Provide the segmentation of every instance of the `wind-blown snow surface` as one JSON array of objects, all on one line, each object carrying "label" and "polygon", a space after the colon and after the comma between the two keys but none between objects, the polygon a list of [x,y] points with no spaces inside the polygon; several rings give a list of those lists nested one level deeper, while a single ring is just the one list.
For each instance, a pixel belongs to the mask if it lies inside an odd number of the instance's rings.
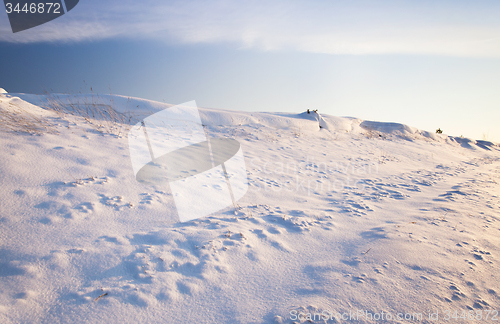
[{"label": "wind-blown snow surface", "polygon": [[[303,322],[315,313],[314,323],[345,322],[337,316],[354,311],[359,316],[346,322],[364,323],[387,322],[387,313],[394,317],[393,322],[444,322],[446,311],[477,314],[500,309],[500,198],[500,147],[494,143],[437,135],[404,125],[309,114],[248,113],[209,109],[199,109],[209,137],[230,137],[240,141],[245,156],[250,188],[238,204],[207,217],[179,224],[169,186],[148,186],[135,181],[127,146],[126,127],[110,127],[88,120],[40,108],[53,103],[54,96],[0,94],[0,117],[10,131],[0,132],[0,243],[0,323],[282,323]],[[96,100],[130,116],[131,123],[169,106],[160,103],[117,96],[94,98],[58,95],[60,105]],[[372,319],[363,311],[386,316],[384,320]],[[29,123],[29,128],[12,126],[13,120]],[[429,321],[428,313],[439,312],[439,321]],[[318,316],[330,312],[337,320]],[[470,322],[459,317],[450,322]],[[106,128],[116,135],[99,132]],[[397,320],[398,313],[408,320]]]}]

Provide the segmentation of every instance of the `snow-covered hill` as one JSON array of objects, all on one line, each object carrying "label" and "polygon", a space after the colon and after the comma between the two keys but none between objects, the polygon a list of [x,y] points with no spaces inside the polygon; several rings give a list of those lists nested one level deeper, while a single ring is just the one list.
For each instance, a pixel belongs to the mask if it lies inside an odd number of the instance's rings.
[{"label": "snow-covered hill", "polygon": [[313,323],[447,322],[470,323],[462,315],[500,319],[500,273],[500,147],[494,143],[454,137],[422,131],[409,126],[308,113],[258,113],[199,108],[200,116],[209,138],[234,138],[240,143],[245,159],[249,185],[247,194],[234,205],[212,215],[180,224],[169,185],[149,185],[135,181],[126,137],[130,126],[170,105],[129,97],[85,95],[33,95],[4,93],[0,95],[0,181],[0,322],[5,323],[279,323],[306,322],[309,315]]}]

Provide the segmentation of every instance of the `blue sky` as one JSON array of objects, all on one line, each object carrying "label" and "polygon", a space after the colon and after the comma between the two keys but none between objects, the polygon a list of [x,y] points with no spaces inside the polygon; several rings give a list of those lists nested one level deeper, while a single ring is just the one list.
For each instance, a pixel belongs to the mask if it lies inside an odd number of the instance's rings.
[{"label": "blue sky", "polygon": [[71,12],[47,24],[14,34],[10,30],[6,14],[0,14],[0,86],[11,92],[70,92],[89,91],[120,94],[151,99],[176,104],[195,99],[199,106],[248,111],[280,111],[299,112],[309,108],[332,115],[351,116],[372,120],[400,122],[431,131],[439,127],[451,135],[500,141],[500,10],[500,1],[192,1],[129,0],[112,1],[82,0]]}]

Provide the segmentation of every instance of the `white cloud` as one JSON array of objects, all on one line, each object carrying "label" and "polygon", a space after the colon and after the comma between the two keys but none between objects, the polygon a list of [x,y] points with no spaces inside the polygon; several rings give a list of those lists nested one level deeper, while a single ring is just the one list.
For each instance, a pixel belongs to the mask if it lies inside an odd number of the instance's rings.
[{"label": "white cloud", "polygon": [[269,50],[280,50],[287,49],[319,53],[344,54],[376,54],[395,53],[485,57],[500,57],[500,23],[497,18],[500,14],[500,5],[490,1],[475,2],[467,1],[434,2],[388,1],[348,1],[325,2],[315,1],[179,1],[144,0],[139,2],[130,0],[113,1],[82,0],[69,14],[41,26],[14,34],[10,32],[8,24],[4,20],[0,25],[0,41],[25,43],[38,42],[74,42],[115,38],[146,38],[181,44],[206,43],[230,43],[236,46]]}]

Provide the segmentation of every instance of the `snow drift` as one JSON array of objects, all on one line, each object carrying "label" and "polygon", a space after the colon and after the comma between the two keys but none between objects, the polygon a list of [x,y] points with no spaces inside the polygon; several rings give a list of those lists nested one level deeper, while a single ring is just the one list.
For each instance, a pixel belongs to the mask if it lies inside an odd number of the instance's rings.
[{"label": "snow drift", "polygon": [[496,316],[500,308],[499,269],[500,239],[500,153],[498,144],[429,133],[405,125],[315,114],[241,112],[202,108],[198,109],[208,137],[236,139],[243,149],[249,184],[248,193],[235,204],[206,217],[179,224],[169,184],[146,184],[135,181],[126,138],[128,126],[171,105],[121,96],[0,94],[0,116],[3,126],[0,135],[0,178],[2,183],[0,199],[0,322],[5,323],[36,322],[93,323],[97,322],[206,323],[341,323],[343,314],[356,313],[359,324],[381,322],[373,317],[383,313],[388,322],[429,322],[429,316],[439,311],[439,323],[456,313],[458,323],[462,314],[473,314],[474,318]]}]

